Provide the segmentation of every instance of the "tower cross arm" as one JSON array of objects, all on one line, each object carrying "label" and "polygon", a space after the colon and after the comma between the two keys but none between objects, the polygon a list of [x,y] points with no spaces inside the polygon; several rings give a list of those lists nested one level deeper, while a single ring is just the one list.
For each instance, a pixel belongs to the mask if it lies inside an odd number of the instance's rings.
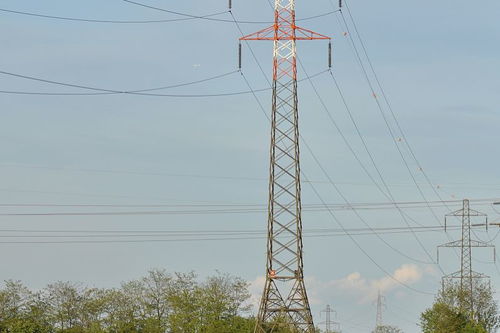
[{"label": "tower cross arm", "polygon": [[[303,40],[331,40],[331,37],[317,33],[313,31],[300,27],[293,25],[290,27],[293,29],[284,28],[279,25],[275,24],[275,25],[268,27],[251,34],[241,37],[240,40]],[[291,33],[292,29],[295,32]]]},{"label": "tower cross arm", "polygon": [[[462,276],[462,271],[456,271],[456,272],[443,276],[443,280],[452,279],[460,279]],[[484,279],[489,278],[489,276],[485,274],[474,271],[471,271],[470,274],[469,274],[472,279]]]},{"label": "tower cross arm", "polygon": [[456,240],[458,241],[454,241],[443,244],[438,246],[438,248],[445,247],[461,247],[462,245],[462,241],[460,240]]},{"label": "tower cross arm", "polygon": [[[467,215],[470,216],[487,216],[487,214],[471,209],[469,209]],[[463,209],[462,209],[455,211],[445,215],[447,216],[457,216],[461,217],[465,214]]]},{"label": "tower cross arm", "polygon": [[274,40],[275,30],[276,29],[275,25],[274,25],[258,31],[254,33],[241,37],[240,40]]},{"label": "tower cross arm", "polygon": [[471,209],[469,211],[469,215],[472,216],[487,216],[487,214]]},{"label": "tower cross arm", "polygon": [[296,31],[296,32],[295,40],[331,40],[331,37],[326,36],[307,29],[299,27],[295,27]]},{"label": "tower cross arm", "polygon": [[[494,245],[485,242],[474,240],[470,240],[470,246],[473,247],[494,247]],[[462,240],[456,240],[458,241],[454,241],[444,244],[437,246],[439,247],[463,247]]]}]

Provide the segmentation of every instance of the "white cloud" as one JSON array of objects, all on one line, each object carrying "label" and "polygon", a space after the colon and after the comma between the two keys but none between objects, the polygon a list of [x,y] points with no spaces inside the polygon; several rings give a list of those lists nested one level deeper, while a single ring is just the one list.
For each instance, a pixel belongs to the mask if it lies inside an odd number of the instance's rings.
[{"label": "white cloud", "polygon": [[345,292],[358,295],[359,299],[359,302],[364,303],[372,301],[377,297],[378,290],[385,293],[397,288],[401,288],[403,284],[411,285],[421,280],[424,271],[417,266],[412,264],[404,264],[395,270],[391,275],[378,279],[369,279],[365,278],[358,272],[352,273],[341,279],[332,281],[329,284],[340,292]]},{"label": "white cloud", "polygon": [[254,314],[258,310],[259,304],[262,297],[262,293],[265,285],[265,276],[258,276],[252,281],[250,281],[249,291],[251,296],[249,301],[253,308]]},{"label": "white cloud", "polygon": [[[322,281],[314,276],[307,276],[305,280],[306,287],[310,304],[315,305],[327,304],[335,295],[339,296],[343,295],[353,299],[360,304],[365,304],[374,301],[377,297],[378,290],[385,294],[391,291],[397,291],[397,296],[402,297],[406,294],[404,288],[401,284],[411,285],[418,282],[422,279],[424,274],[432,275],[433,271],[426,267],[421,268],[413,264],[403,264],[390,275],[377,279],[370,279],[363,276],[358,272],[351,273],[341,279],[326,281]],[[265,282],[265,276],[259,276],[250,283],[251,302],[255,309],[257,309],[261,298]]]}]

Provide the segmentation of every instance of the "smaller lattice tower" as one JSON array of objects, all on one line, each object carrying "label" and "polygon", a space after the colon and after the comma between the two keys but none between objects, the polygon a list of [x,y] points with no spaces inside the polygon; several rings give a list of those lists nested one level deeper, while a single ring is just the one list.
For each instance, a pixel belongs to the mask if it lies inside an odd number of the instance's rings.
[{"label": "smaller lattice tower", "polygon": [[382,331],[383,323],[383,309],[385,306],[385,298],[381,293],[379,288],[378,292],[376,304],[377,309],[376,316],[376,323],[374,333],[378,333]]},{"label": "smaller lattice tower", "polygon": [[[463,202],[463,208],[446,215],[446,217],[455,217],[461,219],[461,232],[462,236],[460,240],[454,241],[438,246],[438,262],[439,260],[439,248],[443,247],[452,248],[460,248],[460,270],[443,277],[442,282],[443,291],[446,286],[454,281],[458,280],[460,293],[464,297],[460,297],[460,308],[472,318],[474,317],[474,304],[473,300],[474,292],[474,282],[483,279],[490,278],[484,274],[473,271],[472,266],[472,248],[484,248],[488,247],[494,249],[494,246],[482,241],[472,239],[471,234],[471,228],[473,225],[471,221],[473,217],[481,217],[485,219],[485,223],[475,223],[474,226],[483,226],[488,227],[487,215],[475,210],[471,209],[469,200],[465,199]],[[447,219],[445,219],[445,229],[447,225]]]},{"label": "smaller lattice tower", "polygon": [[340,331],[340,323],[337,322],[332,319],[332,314],[335,318],[336,316],[336,311],[332,309],[330,305],[327,305],[325,309],[320,312],[320,318],[324,312],[325,316],[325,321],[324,321],[319,324],[324,325],[325,325],[325,333],[339,333]]}]

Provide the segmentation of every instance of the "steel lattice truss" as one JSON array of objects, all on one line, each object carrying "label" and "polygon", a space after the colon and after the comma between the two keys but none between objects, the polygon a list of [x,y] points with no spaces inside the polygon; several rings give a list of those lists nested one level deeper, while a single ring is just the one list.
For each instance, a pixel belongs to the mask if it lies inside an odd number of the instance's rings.
[{"label": "steel lattice truss", "polygon": [[463,295],[470,295],[461,300],[460,307],[472,317],[474,313],[473,295],[474,293],[474,281],[480,279],[485,279],[489,277],[481,273],[476,272],[472,270],[472,247],[487,247],[494,248],[494,246],[485,242],[471,239],[471,217],[486,217],[486,223],[482,224],[487,227],[488,223],[486,215],[470,208],[469,200],[464,200],[462,209],[455,211],[445,216],[460,217],[462,221],[462,238],[459,240],[450,242],[440,246],[441,247],[454,247],[462,249],[460,257],[461,261],[461,267],[459,271],[450,274],[443,277],[443,289],[446,283],[455,280],[459,280],[459,285]]},{"label": "steel lattice truss", "polygon": [[314,326],[304,282],[302,248],[301,194],[300,179],[298,110],[297,89],[296,40],[330,39],[327,37],[299,27],[295,26],[295,0],[275,0],[275,25],[242,38],[242,40],[274,40],[273,70],[272,125],[271,137],[269,201],[268,210],[268,234],[266,283],[258,315],[258,321],[255,331],[261,333],[275,330],[279,326],[290,328],[298,332],[314,332]]}]

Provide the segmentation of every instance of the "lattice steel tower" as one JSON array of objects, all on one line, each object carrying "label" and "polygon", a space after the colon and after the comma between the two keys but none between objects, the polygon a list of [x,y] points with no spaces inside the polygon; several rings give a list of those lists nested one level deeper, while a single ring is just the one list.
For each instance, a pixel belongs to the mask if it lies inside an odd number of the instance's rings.
[{"label": "lattice steel tower", "polygon": [[326,316],[326,320],[319,324],[324,324],[325,326],[325,333],[339,333],[340,331],[340,325],[339,323],[332,320],[332,313],[335,317],[337,313],[332,309],[330,305],[327,305],[325,309],[320,312],[320,317],[323,312]]},{"label": "lattice steel tower", "polygon": [[268,215],[268,232],[266,282],[259,310],[255,332],[261,333],[274,330],[280,326],[290,327],[297,332],[314,332],[314,326],[304,282],[302,247],[301,194],[300,180],[297,75],[296,40],[303,40],[330,39],[330,38],[296,26],[295,21],[295,0],[275,0],[274,25],[250,35],[242,37],[241,40],[272,40],[274,44],[273,65],[273,85],[271,126],[270,173]]},{"label": "lattice steel tower", "polygon": [[[459,271],[450,274],[443,277],[443,290],[446,283],[455,280],[459,280],[459,287],[462,295],[466,295],[466,297],[460,299],[460,305],[461,309],[473,317],[474,313],[473,295],[474,295],[474,280],[489,278],[485,275],[472,270],[472,247],[489,247],[494,249],[494,246],[485,242],[475,240],[471,238],[471,227],[474,225],[470,222],[472,217],[483,217],[486,219],[485,223],[477,224],[473,226],[488,226],[487,215],[470,208],[469,200],[465,199],[463,202],[463,208],[446,215],[448,217],[460,217],[462,222],[461,225],[462,236],[460,240],[450,242],[438,247],[438,261],[439,259],[439,247],[455,247],[461,249],[460,254],[461,265]],[[446,227],[446,219],[445,224]]]},{"label": "lattice steel tower", "polygon": [[382,332],[383,328],[383,309],[385,306],[385,297],[381,295],[380,289],[379,288],[378,293],[376,305],[377,307],[376,320],[375,333],[377,333]]}]

